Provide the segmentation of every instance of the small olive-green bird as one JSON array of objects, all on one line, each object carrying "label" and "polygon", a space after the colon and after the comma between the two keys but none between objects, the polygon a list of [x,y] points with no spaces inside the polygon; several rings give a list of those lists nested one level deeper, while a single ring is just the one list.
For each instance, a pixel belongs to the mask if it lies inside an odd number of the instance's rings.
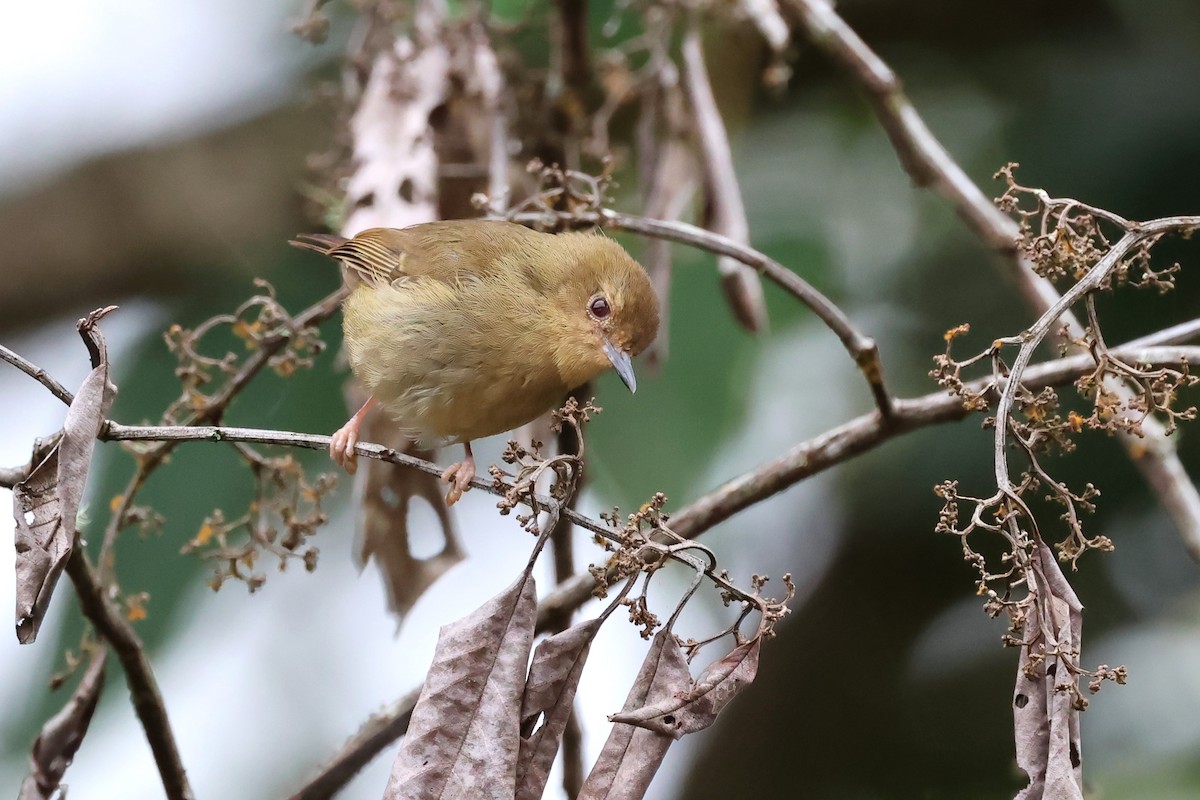
[{"label": "small olive-green bird", "polygon": [[442,473],[450,487],[446,501],[456,502],[476,474],[471,441],[517,428],[561,403],[566,394],[612,366],[631,392],[637,388],[631,360],[655,339],[659,322],[658,302],[646,272],[620,245],[599,233],[546,234],[504,221],[465,220],[433,222],[401,229],[369,228],[350,239],[326,234],[300,235],[292,244],[328,255],[342,263],[351,291],[343,305],[345,345],[352,370],[372,396],[331,439],[331,458],[353,475],[356,470],[355,446],[364,417],[376,405],[382,406],[408,436],[428,447],[461,442],[467,457]]}]

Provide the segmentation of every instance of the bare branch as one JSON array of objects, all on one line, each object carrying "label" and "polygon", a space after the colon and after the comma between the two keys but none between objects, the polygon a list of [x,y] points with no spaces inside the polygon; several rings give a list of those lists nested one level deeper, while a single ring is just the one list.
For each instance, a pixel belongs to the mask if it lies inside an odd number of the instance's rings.
[{"label": "bare branch", "polygon": [[73,394],[42,369],[6,347],[0,344],[0,359],[16,367],[43,385],[60,401],[69,406],[74,398]]},{"label": "bare branch", "polygon": [[82,548],[75,548],[67,565],[66,570],[75,587],[82,611],[113,649],[122,665],[135,711],[141,723],[161,777],[166,795],[171,800],[191,800],[194,796],[181,760],[162,697],[142,643],[132,628],[106,598],[102,583]]},{"label": "bare branch", "polygon": [[840,308],[797,274],[760,252],[726,237],[680,221],[663,221],[605,210],[598,211],[580,210],[568,212],[543,211],[520,213],[510,216],[513,221],[536,226],[550,223],[591,225],[620,228],[628,231],[696,247],[719,255],[728,256],[752,267],[811,309],[826,326],[837,335],[867,381],[877,406],[885,417],[889,417],[891,400],[883,381],[882,366],[875,341],[857,328]]},{"label": "bare branch", "polygon": [[291,796],[288,800],[327,800],[335,795],[373,758],[387,746],[405,733],[420,692],[419,688],[411,691],[369,718],[366,722],[321,769],[316,776]]},{"label": "bare branch", "polygon": [[850,76],[866,91],[871,106],[890,139],[903,167],[917,186],[931,188],[951,203],[975,234],[994,250],[1011,255],[1016,254],[1017,226],[987,198],[954,160],[928,128],[903,90],[900,80],[887,64],[865,44],[855,31],[839,16],[827,0],[786,0],[798,14],[804,33],[814,46],[849,72]]}]

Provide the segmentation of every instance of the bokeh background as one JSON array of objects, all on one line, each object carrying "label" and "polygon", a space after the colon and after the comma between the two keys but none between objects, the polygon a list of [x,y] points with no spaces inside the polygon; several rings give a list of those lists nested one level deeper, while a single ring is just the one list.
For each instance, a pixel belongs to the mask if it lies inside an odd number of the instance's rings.
[{"label": "bokeh background", "polygon": [[[74,387],[89,368],[72,323],[92,307],[121,305],[105,322],[120,392],[112,417],[124,422],[155,419],[177,390],[161,331],[172,322],[190,325],[239,305],[262,275],[295,310],[337,286],[336,270],[285,245],[288,237],[317,224],[303,215],[307,156],[327,146],[334,123],[312,88],[337,58],[348,12],[335,8],[332,42],[315,49],[286,33],[300,1],[9,1],[0,59],[0,339]],[[990,440],[973,420],[914,433],[739,515],[705,537],[735,576],[792,571],[800,587],[792,615],[766,651],[759,681],[707,732],[674,748],[652,797],[961,798],[1008,797],[1021,785],[1013,762],[1009,705],[1016,654],[999,646],[1003,625],[983,616],[956,540],[935,536],[935,482],[955,476],[969,493],[987,492]],[[168,518],[161,536],[124,535],[117,556],[124,589],[150,593],[149,618],[137,625],[150,650],[191,778],[200,797],[263,798],[287,795],[374,710],[420,682],[440,624],[462,615],[508,583],[526,558],[527,539],[483,497],[472,493],[457,509],[470,558],[441,580],[397,633],[375,575],[354,571],[349,482],[337,490],[317,572],[274,573],[255,596],[232,584],[215,595],[206,587],[208,566],[178,552],[213,508],[242,509],[250,499],[249,474],[233,454],[209,443],[182,446],[142,497]],[[1021,180],[1136,218],[1200,211],[1200,6],[1183,0],[981,4],[844,0],[840,12],[896,70],[932,130],[981,186],[1006,161],[1021,162]],[[763,91],[754,50],[727,40],[711,49],[756,246],[816,283],[879,340],[890,382],[906,396],[935,390],[926,372],[947,328],[969,320],[973,348],[1032,321],[997,264],[942,201],[912,188],[857,89],[802,43],[787,91]],[[605,411],[590,428],[591,483],[584,509],[632,508],[660,489],[678,506],[799,441],[869,409],[869,398],[835,339],[789,299],[767,287],[772,327],[757,339],[738,329],[722,305],[711,258],[678,248],[669,363],[632,398],[610,375],[596,389]],[[1096,797],[1150,800],[1200,796],[1200,579],[1171,526],[1115,443],[1096,437],[1054,467],[1069,482],[1095,481],[1104,493],[1092,527],[1114,538],[1116,553],[1086,556],[1072,579],[1086,608],[1084,662],[1129,665],[1131,685],[1106,688],[1083,716],[1085,770]],[[83,630],[66,580],[34,647],[0,636],[0,792],[16,792],[36,729],[65,699],[45,686]],[[115,662],[107,693],[67,779],[72,799],[162,796]],[[330,433],[345,417],[333,352],[294,379],[263,378],[231,408],[229,423]],[[614,619],[596,647],[580,693],[588,752],[598,751],[644,651],[635,631]],[[1104,305],[1110,343],[1195,315],[1200,295],[1195,242],[1177,248],[1185,267],[1176,293],[1162,297],[1123,292]],[[0,463],[24,463],[33,437],[57,430],[65,411],[26,376],[0,368]],[[97,530],[132,467],[117,445],[100,445],[86,515]],[[350,785],[346,798],[380,797],[393,749]],[[0,548],[0,597],[12,598],[12,547]],[[1200,471],[1194,432],[1179,433],[1185,464]],[[719,615],[702,608],[687,620],[701,634]],[[594,2],[591,13],[597,38],[610,4]],[[321,454],[301,454],[314,471],[325,466]],[[486,443],[480,461],[495,460],[499,443]]]}]

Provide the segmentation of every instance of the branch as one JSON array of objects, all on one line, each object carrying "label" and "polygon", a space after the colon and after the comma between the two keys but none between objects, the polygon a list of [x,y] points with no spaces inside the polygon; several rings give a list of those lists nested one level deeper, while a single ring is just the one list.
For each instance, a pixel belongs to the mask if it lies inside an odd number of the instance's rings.
[{"label": "branch", "polygon": [[998,488],[1004,492],[1010,485],[1006,453],[1009,418],[1017,389],[1022,384],[1022,377],[1037,347],[1068,310],[1085,295],[1097,289],[1132,250],[1147,240],[1167,232],[1200,226],[1200,217],[1179,217],[1163,218],[1142,223],[1130,223],[1130,230],[1112,246],[1099,262],[1049,309],[1020,337],[1021,347],[1011,369],[996,410],[995,443],[995,466]]},{"label": "branch", "polygon": [[405,733],[412,713],[420,693],[419,687],[398,699],[371,717],[320,770],[316,776],[290,796],[288,800],[325,800],[334,796],[373,758],[386,747]]},{"label": "branch", "polygon": [[[722,521],[808,477],[877,446],[901,434],[924,427],[965,418],[969,413],[959,398],[940,391],[916,399],[896,401],[893,421],[885,425],[878,410],[860,417],[797,446],[784,455],[734,479],[672,515],[672,529],[684,538],[695,538]],[[396,738],[405,732],[400,720],[406,721],[415,703],[415,692],[411,692],[379,715],[373,716],[355,736],[348,741],[320,775],[290,800],[314,800],[331,797],[354,773],[345,773],[343,765],[354,764],[359,769],[391,742],[370,734],[389,725],[383,716],[391,714]],[[1163,347],[1200,336],[1200,318],[1141,338],[1111,351],[1115,354],[1147,363],[1178,363],[1180,358],[1200,359],[1200,347]],[[591,574],[582,574],[561,584],[538,603],[537,628],[540,633],[591,598],[597,586]],[[1067,383],[1094,367],[1094,362],[1088,355],[1078,355],[1031,367],[1026,373],[1026,385],[1032,389]],[[338,769],[342,781],[336,784],[326,778],[327,770]],[[967,385],[975,391],[983,391],[988,381],[980,380]],[[309,789],[320,785],[321,791]]]},{"label": "branch", "polygon": [[[963,171],[921,119],[891,68],[847,25],[827,0],[786,0],[799,18],[801,28],[813,45],[838,64],[865,90],[871,106],[889,138],[903,167],[918,187],[929,187],[948,200],[975,235],[990,248],[1007,257],[1003,260],[1029,306],[1040,315],[1046,314],[1058,301],[1058,293],[1049,281],[1037,275],[1018,249],[1019,231],[1015,222],[997,209]],[[1122,433],[1118,436],[1132,460],[1171,515],[1190,552],[1200,560],[1200,493],[1185,473],[1175,447],[1156,420],[1147,420],[1144,439]],[[1083,328],[1069,311],[1060,315],[1073,339],[1083,338]]]},{"label": "branch", "polygon": [[839,16],[827,0],[786,0],[799,15],[802,29],[813,45],[845,69],[865,91],[872,108],[889,137],[903,167],[917,186],[931,188],[949,201],[975,234],[994,250],[1007,255],[1016,255],[1017,225],[998,209],[965,173],[928,128],[903,90],[900,80],[887,64],[867,46],[854,30]]},{"label": "branch", "polygon": [[[269,362],[270,358],[286,347],[294,334],[307,327],[319,324],[332,316],[348,293],[346,286],[341,286],[291,319],[290,325],[265,337],[235,375],[231,378],[198,410],[187,420],[187,424],[196,424],[219,420],[231,402]],[[137,469],[121,495],[121,500],[111,516],[105,530],[99,560],[108,580],[112,562],[107,556],[113,546],[139,490],[147,478],[163,461],[178,444],[178,440],[162,440],[158,446],[140,455],[137,461]]]},{"label": "branch", "polygon": [[0,359],[16,367],[39,382],[46,388],[58,399],[66,405],[70,405],[74,398],[73,394],[47,373],[44,369],[33,364],[7,347],[0,345]]},{"label": "branch", "polygon": [[513,221],[535,226],[549,223],[591,225],[617,228],[644,235],[691,246],[720,255],[730,257],[752,267],[811,309],[824,324],[839,338],[868,383],[877,407],[885,418],[889,417],[891,399],[884,384],[880,357],[875,341],[857,328],[845,313],[823,294],[794,272],[759,251],[728,238],[684,222],[657,220],[604,210],[555,211],[547,210],[514,214],[510,217]]},{"label": "branch", "polygon": [[143,646],[133,629],[107,600],[99,577],[81,547],[74,550],[67,564],[66,570],[74,585],[83,612],[97,630],[112,647],[122,664],[134,707],[154,756],[166,795],[171,800],[191,800],[194,796],[186,775],[169,721],[163,700]]}]

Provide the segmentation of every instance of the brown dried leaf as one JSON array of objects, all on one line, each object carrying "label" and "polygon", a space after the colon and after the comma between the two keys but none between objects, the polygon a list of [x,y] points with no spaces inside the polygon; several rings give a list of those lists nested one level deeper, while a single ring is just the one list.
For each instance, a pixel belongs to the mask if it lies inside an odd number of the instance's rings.
[{"label": "brown dried leaf", "polygon": [[[649,218],[675,221],[681,219],[693,200],[697,189],[696,175],[700,172],[697,160],[687,141],[687,130],[690,126],[683,96],[677,83],[648,94],[643,100],[639,125],[639,166],[646,164],[646,193],[643,212]],[[651,237],[645,241],[642,258],[660,303],[660,333],[645,355],[645,360],[650,369],[660,369],[667,359],[669,300],[672,270],[671,244],[665,240]]]},{"label": "brown dried leaf", "polygon": [[[642,798],[674,738],[647,729],[616,722],[577,799],[578,800],[638,800]],[[624,713],[668,699],[691,688],[691,677],[685,660],[671,632],[664,629],[656,635],[623,708]]]},{"label": "brown dried leaf", "polygon": [[[1060,664],[1053,656],[1043,660],[1032,670],[1037,677],[1029,677],[1030,653],[1028,647],[1022,647],[1014,694],[1014,723],[1017,764],[1029,776],[1030,784],[1016,796],[1016,800],[1083,800],[1082,783],[1079,713],[1073,706],[1071,693],[1055,690]],[[1063,649],[1078,653],[1081,645],[1082,606],[1063,574],[1052,551],[1039,542],[1039,563],[1033,566],[1039,589],[1048,595],[1043,599],[1050,604],[1057,645]],[[1047,649],[1054,647],[1055,642],[1046,642]]]},{"label": "brown dried leaf", "polygon": [[[590,645],[604,619],[594,619],[571,627],[542,641],[535,650],[526,685],[521,713],[522,735],[517,766],[517,800],[537,800],[542,797],[560,741],[570,716],[579,680],[588,655]],[[539,728],[533,730],[540,717],[543,721]]]},{"label": "brown dried leaf", "polygon": [[610,717],[613,721],[636,725],[675,738],[707,728],[714,723],[718,715],[732,699],[754,680],[758,666],[761,639],[755,637],[753,641],[740,645],[724,657],[710,665],[689,690],[631,711],[624,711]]},{"label": "brown dried leaf", "polygon": [[93,368],[81,385],[68,410],[60,442],[13,491],[16,555],[16,627],[18,640],[22,643],[34,642],[58,579],[75,544],[77,515],[81,504],[96,439],[116,393],[116,388],[110,381],[106,345],[96,323],[116,307],[107,307],[93,312],[79,322],[77,327],[91,355]]},{"label": "brown dried leaf", "polygon": [[87,731],[104,684],[106,648],[101,647],[94,654],[88,667],[71,697],[60,711],[43,726],[33,746],[30,758],[30,773],[22,784],[18,800],[48,800],[60,787],[61,781]]},{"label": "brown dried leaf", "polygon": [[[402,620],[423,593],[443,574],[464,558],[453,519],[442,495],[442,486],[436,476],[374,459],[368,459],[358,484],[363,510],[362,528],[356,543],[356,558],[360,566],[373,558],[382,575],[388,596],[389,609]],[[413,498],[422,498],[436,513],[443,540],[443,549],[431,556],[421,559],[411,553],[409,533],[410,512]],[[420,458],[430,459],[433,454],[420,449],[400,433],[394,422],[384,414],[368,417],[364,427],[364,440],[378,443]]]},{"label": "brown dried leaf", "polygon": [[432,797],[513,798],[516,788],[516,766],[520,745],[519,731],[522,699],[536,616],[536,596],[533,578],[525,573],[511,586],[467,617],[442,628],[432,664],[413,713],[402,749],[394,762],[384,800]]},{"label": "brown dried leaf", "polygon": [[[728,136],[712,91],[704,58],[698,27],[694,23],[683,38],[681,49],[684,66],[684,76],[704,163],[706,197],[704,227],[742,244],[749,244],[749,226],[735,169]],[[754,269],[734,259],[722,255],[717,261],[726,298],[738,322],[749,331],[757,333],[765,329],[767,321],[765,301],[760,279]]]}]

